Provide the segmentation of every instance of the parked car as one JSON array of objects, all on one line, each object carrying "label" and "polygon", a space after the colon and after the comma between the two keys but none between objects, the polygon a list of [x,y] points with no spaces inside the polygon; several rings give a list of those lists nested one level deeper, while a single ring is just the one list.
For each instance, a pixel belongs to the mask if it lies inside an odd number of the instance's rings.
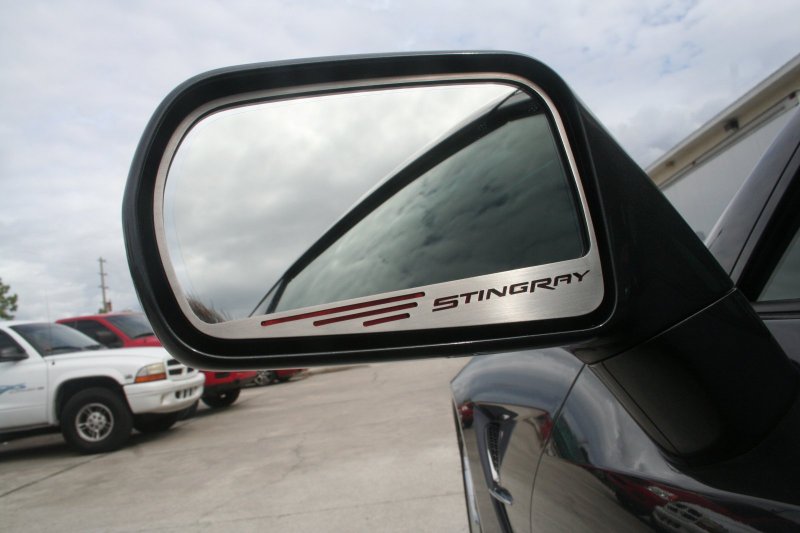
[{"label": "parked car", "polygon": [[[55,321],[84,333],[98,342],[110,348],[149,346],[162,346],[144,314],[133,312],[121,312],[64,318]],[[201,371],[205,376],[205,387],[201,400],[210,407],[216,408],[229,406],[237,400],[243,387],[253,382],[257,376],[256,371],[227,371],[223,372]],[[184,415],[189,416],[196,410],[196,405]]]},{"label": "parked car", "polygon": [[145,432],[165,431],[176,422],[180,413],[198,400],[203,392],[204,376],[171,357],[163,348],[147,347],[110,350],[83,334],[59,324],[15,321],[0,323],[0,439],[28,436],[44,430],[60,429],[67,443],[82,453],[98,453],[111,451],[123,446],[128,439],[132,428]]},{"label": "parked car", "polygon": [[253,384],[259,386],[267,385],[275,382],[284,383],[289,381],[293,377],[308,370],[306,369],[276,369],[274,370],[259,370]]},{"label": "parked car", "polygon": [[[654,185],[553,71],[528,57],[494,52],[352,57],[245,66],[204,74],[177,88],[158,109],[143,136],[131,170],[124,205],[127,250],[138,294],[162,341],[189,364],[275,366],[345,364],[440,356],[474,355],[451,385],[470,529],[480,531],[800,530],[800,209],[800,115],[793,118],[767,152],[708,238],[708,249]],[[415,107],[428,89],[447,88],[451,108],[485,84],[496,84],[507,93],[471,114],[377,185],[287,269],[249,318],[208,325],[188,313],[163,220],[165,184],[183,175],[170,173],[172,161],[203,160],[202,144],[182,142],[198,124],[206,133],[226,116],[260,115],[294,97],[287,124],[308,126],[327,104],[347,95],[346,120],[333,121],[338,145],[364,144],[363,128],[385,125],[370,105],[389,93],[394,99],[380,112],[407,118],[387,134],[386,149],[404,144],[422,123],[430,125],[432,104]],[[229,180],[242,179],[244,194],[215,200],[214,209],[239,215],[252,205],[255,190],[268,191],[277,168],[334,169],[335,153],[316,153],[301,135],[293,148],[277,132],[268,143],[248,132],[220,126],[212,155]],[[269,148],[271,142],[281,147],[263,174],[234,157]],[[254,246],[274,227],[248,223],[229,236]],[[347,172],[373,167],[372,150],[347,163]],[[325,138],[322,120],[307,128],[315,140]],[[304,217],[286,213],[287,227]],[[228,162],[220,145],[235,147]],[[175,194],[187,202],[195,188]],[[276,132],[282,123],[270,120],[267,131]],[[238,262],[227,248],[229,265]]]},{"label": "parked car", "polygon": [[55,322],[66,325],[83,333],[109,348],[148,346],[161,346],[144,314],[131,312],[123,312],[81,316],[60,319]]}]

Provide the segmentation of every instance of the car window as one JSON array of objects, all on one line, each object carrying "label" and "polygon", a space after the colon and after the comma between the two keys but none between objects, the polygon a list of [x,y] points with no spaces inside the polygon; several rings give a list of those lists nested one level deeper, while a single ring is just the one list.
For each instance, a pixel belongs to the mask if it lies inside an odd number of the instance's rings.
[{"label": "car window", "polygon": [[686,170],[679,173],[662,185],[662,191],[700,238],[705,240],[729,203],[746,180],[763,154],[784,128],[796,114],[797,109],[780,114],[746,134],[734,137],[735,142],[719,147],[697,160]]},{"label": "car window", "polygon": [[141,314],[127,314],[125,315],[119,315],[107,316],[106,320],[121,330],[124,334],[133,339],[155,335],[152,328],[146,317]]},{"label": "car window", "polygon": [[103,337],[104,332],[106,342],[112,335],[115,340],[118,336],[112,332],[109,328],[100,323],[93,320],[81,320],[75,322],[74,325],[70,324],[74,328],[97,341],[104,344]]},{"label": "car window", "polygon": [[796,209],[800,198],[800,173],[795,173],[786,189],[780,193],[780,200],[768,224],[759,238],[759,242],[751,254],[747,269],[739,284],[743,291],[755,304],[758,311],[768,313],[794,311],[800,311],[800,212]]},{"label": "car window", "polygon": [[42,355],[46,356],[70,353],[78,351],[99,349],[103,346],[84,334],[61,324],[38,323],[10,326],[14,331],[20,335]]},{"label": "car window", "polygon": [[18,343],[11,338],[6,332],[0,331],[0,350],[8,348],[13,348],[22,350]]},{"label": "car window", "polygon": [[507,122],[443,160],[379,206],[319,255],[286,283],[275,310],[279,311],[442,282],[576,258],[585,253],[584,228],[548,119],[544,113],[536,113]]},{"label": "car window", "polygon": [[796,299],[800,299],[800,231],[796,231],[792,239],[767,280],[765,285],[758,298],[758,301],[763,302]]}]

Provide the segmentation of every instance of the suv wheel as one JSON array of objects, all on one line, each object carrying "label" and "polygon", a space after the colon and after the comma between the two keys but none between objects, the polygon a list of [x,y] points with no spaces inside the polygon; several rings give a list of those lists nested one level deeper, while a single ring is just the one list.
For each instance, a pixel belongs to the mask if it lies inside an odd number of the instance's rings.
[{"label": "suv wheel", "polygon": [[118,449],[128,440],[132,426],[132,417],[127,405],[117,392],[103,388],[91,388],[77,393],[68,400],[63,408],[60,422],[63,436],[68,443],[82,453],[103,453]]}]

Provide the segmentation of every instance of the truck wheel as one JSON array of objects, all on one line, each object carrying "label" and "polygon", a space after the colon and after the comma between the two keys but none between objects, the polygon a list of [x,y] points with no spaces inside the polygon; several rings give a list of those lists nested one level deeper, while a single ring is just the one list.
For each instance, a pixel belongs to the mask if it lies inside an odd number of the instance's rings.
[{"label": "truck wheel", "polygon": [[66,402],[61,414],[61,431],[66,441],[79,452],[87,454],[108,452],[120,448],[129,438],[132,426],[132,416],[125,401],[117,392],[104,388],[91,388],[77,393]]},{"label": "truck wheel", "polygon": [[177,422],[182,411],[158,415],[146,415],[134,418],[133,427],[142,433],[155,433],[165,431],[171,427]]},{"label": "truck wheel", "polygon": [[240,393],[240,389],[234,389],[202,397],[202,401],[208,406],[214,408],[227,407],[234,403],[238,398]]}]

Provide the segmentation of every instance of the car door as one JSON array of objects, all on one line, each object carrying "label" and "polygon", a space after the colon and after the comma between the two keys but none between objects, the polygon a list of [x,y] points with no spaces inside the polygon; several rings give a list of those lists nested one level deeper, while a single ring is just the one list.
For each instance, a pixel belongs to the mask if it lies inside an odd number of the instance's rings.
[{"label": "car door", "polygon": [[[617,363],[613,360],[583,368],[559,414],[539,464],[531,508],[532,531],[582,530],[643,531],[654,529],[674,531],[699,530],[790,530],[797,526],[788,519],[789,509],[770,511],[750,495],[759,492],[788,501],[797,488],[782,483],[778,477],[767,474],[769,457],[780,455],[782,437],[797,432],[797,403],[777,424],[771,436],[740,459],[707,464],[699,468],[687,461],[665,454],[647,424],[659,425],[657,419],[633,419],[637,410],[610,371]],[[798,148],[800,117],[795,118],[773,145],[711,233],[711,249],[768,328],[774,339],[789,357],[800,363],[800,212],[796,209],[800,202],[800,152]],[[705,329],[688,338],[694,345],[703,345],[703,337],[713,339],[705,345],[712,351],[723,354],[735,350],[733,343],[744,342],[745,332],[720,326],[716,331]],[[688,426],[694,422],[684,414],[699,415],[704,390],[688,391],[682,398],[663,398],[662,420],[677,412],[681,403],[694,407],[673,421]],[[647,370],[675,388],[692,379],[689,374],[670,376],[667,368],[654,365]],[[769,418],[774,414],[757,410],[745,415],[743,406],[741,426]],[[637,356],[645,358],[652,345],[638,350]],[[725,373],[724,354],[717,371]],[[737,481],[736,469],[748,473]],[[660,343],[675,347],[674,338]],[[707,429],[699,423],[697,434]]]},{"label": "car door", "polygon": [[0,330],[0,349],[9,348],[19,350],[27,354],[26,358],[19,360],[0,360],[0,426],[5,430],[41,425],[47,422],[46,406],[47,402],[47,371],[45,361],[29,347],[17,341],[8,333]]}]

